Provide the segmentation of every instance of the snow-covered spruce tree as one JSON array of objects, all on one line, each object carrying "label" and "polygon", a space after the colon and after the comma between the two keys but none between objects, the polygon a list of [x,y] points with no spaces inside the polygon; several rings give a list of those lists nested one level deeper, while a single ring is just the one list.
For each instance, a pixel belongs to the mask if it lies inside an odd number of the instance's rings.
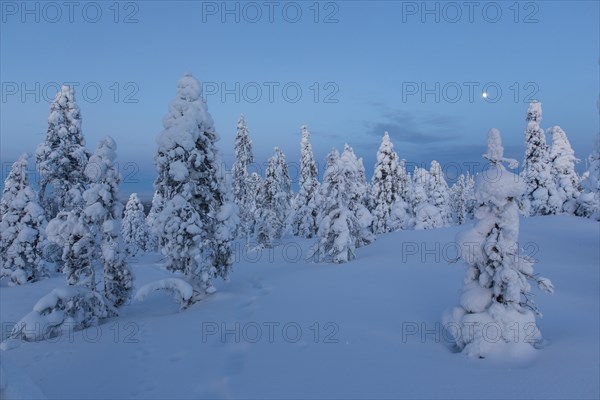
[{"label": "snow-covered spruce tree", "polygon": [[370,188],[369,201],[371,213],[373,217],[372,231],[377,234],[391,232],[402,228],[406,214],[405,209],[406,207],[401,195],[402,194],[400,168],[397,155],[393,148],[388,132],[385,132],[376,157],[376,162]]},{"label": "snow-covered spruce tree", "polygon": [[151,207],[146,218],[146,222],[148,229],[148,234],[149,236],[147,250],[157,251],[159,247],[158,244],[158,239],[157,235],[161,228],[161,227],[155,225],[156,218],[160,213],[164,206],[164,201],[161,194],[156,191],[155,192],[152,200]]},{"label": "snow-covered spruce tree", "polygon": [[249,175],[247,184],[248,190],[253,195],[248,198],[250,202],[246,205],[250,211],[252,217],[249,223],[248,228],[250,233],[252,234],[256,232],[257,226],[257,217],[259,213],[259,203],[260,193],[263,185],[263,181],[260,175],[256,172],[253,172]]},{"label": "snow-covered spruce tree", "polygon": [[[68,211],[75,207],[82,200],[79,196],[85,188],[85,182],[84,169],[90,154],[85,148],[85,144],[81,129],[81,118],[79,106],[75,103],[75,97],[73,88],[63,85],[51,105],[45,142],[37,146],[36,157],[37,168],[40,174],[40,182],[39,201],[46,211],[48,219],[53,218],[60,211]],[[52,189],[50,194],[48,186]]]},{"label": "snow-covered spruce tree", "polygon": [[42,252],[45,239],[45,231],[46,220],[43,210],[37,201],[37,195],[30,186],[28,174],[28,155],[24,154],[13,164],[9,174],[5,181],[0,206],[0,278],[8,277],[12,286],[36,281],[47,275],[45,264],[42,258]]},{"label": "snow-covered spruce tree", "polygon": [[527,128],[525,132],[525,146],[526,146],[523,169],[521,176],[526,185],[525,198],[530,204],[530,215],[542,215],[555,214],[560,211],[561,203],[551,173],[552,164],[551,163],[544,132],[540,127],[540,123],[542,118],[542,112],[541,103],[535,101],[529,104],[526,118],[527,124]]},{"label": "snow-covered spruce tree", "polygon": [[90,227],[85,217],[84,210],[84,204],[79,203],[71,211],[60,211],[55,218],[49,221],[46,230],[47,237],[49,242],[54,244],[61,249],[61,257],[62,263],[61,270],[66,276],[67,283],[70,285],[86,286],[92,290],[96,289],[95,273],[93,267],[93,263],[95,255],[94,233],[90,232]]},{"label": "snow-covered spruce tree", "polygon": [[358,158],[351,147],[346,143],[343,152],[339,158],[339,162],[344,169],[345,177],[348,183],[347,188],[351,191],[348,195],[348,208],[354,215],[360,226],[360,230],[355,236],[356,240],[355,247],[361,247],[370,244],[375,240],[375,236],[372,231],[373,217],[367,207],[369,195],[369,190],[366,178],[365,170],[362,158]]},{"label": "snow-covered spruce tree", "polygon": [[411,188],[411,178],[406,169],[406,161],[402,158],[398,164],[399,191],[400,197],[405,204],[407,213],[410,209],[410,204],[411,198],[410,194]]},{"label": "snow-covered spruce tree", "polygon": [[[504,167],[503,163],[507,161],[512,169],[516,167],[517,161],[504,159],[499,130],[493,129],[489,131],[487,155],[483,155],[490,163],[486,172],[478,175],[476,182],[476,194],[479,206],[476,212],[477,221],[472,229],[458,234],[456,239],[461,249],[461,258],[467,263],[467,273],[459,307],[454,308],[445,318],[446,327],[452,327],[449,331],[454,337],[456,347],[471,356],[483,358],[493,352],[509,351],[505,346],[513,346],[520,350],[541,344],[542,337],[536,325],[536,316],[539,312],[531,297],[529,281],[535,281],[540,289],[546,292],[553,292],[552,282],[533,273],[533,260],[520,254],[518,246],[520,204],[525,187],[524,182]],[[489,328],[493,324],[494,334]]]},{"label": "snow-covered spruce tree", "polygon": [[556,211],[568,214],[574,214],[577,207],[577,199],[580,194],[580,184],[579,177],[575,171],[575,163],[579,161],[576,157],[568,139],[564,131],[558,126],[554,126],[550,132],[552,135],[552,144],[550,152],[550,160],[552,164],[551,172],[561,204],[561,208]]},{"label": "snow-covered spruce tree", "polygon": [[475,191],[475,184],[473,176],[467,170],[466,181],[465,197],[466,211],[466,219],[473,219],[476,206]]},{"label": "snow-covered spruce tree", "polygon": [[416,167],[413,173],[412,192],[412,198],[411,202],[414,216],[414,228],[419,230],[426,229],[431,229],[443,226],[444,222],[439,208],[431,204],[432,199],[428,194],[428,189],[430,186],[431,177],[429,171],[423,168]]},{"label": "snow-covered spruce tree", "polygon": [[83,213],[84,219],[83,223],[88,227],[88,233],[93,236],[91,240],[95,247],[95,253],[99,255],[103,265],[104,294],[109,315],[117,315],[117,309],[130,299],[133,286],[133,275],[129,267],[123,259],[122,252],[119,247],[119,234],[121,226],[122,205],[119,199],[119,186],[121,178],[115,163],[117,146],[112,137],[108,136],[101,140],[95,152],[90,158],[85,171],[87,179],[90,184],[88,189],[84,192],[85,208]]},{"label": "snow-covered spruce tree", "polygon": [[310,134],[307,126],[302,126],[302,131],[300,163],[300,171],[299,190],[295,200],[294,214],[292,223],[293,235],[310,239],[316,235],[318,228],[317,222],[318,210],[318,191],[319,187],[317,166],[314,160],[312,148],[310,141]]},{"label": "snow-covered spruce tree", "polygon": [[600,221],[600,132],[596,138],[596,142],[595,149],[588,158],[588,168],[581,183],[583,191],[578,199],[578,206],[575,214]]},{"label": "snow-covered spruce tree", "polygon": [[460,225],[464,223],[466,219],[467,215],[466,208],[467,210],[466,197],[466,185],[465,176],[461,174],[451,189],[450,194],[451,206],[453,217],[456,223]]},{"label": "snow-covered spruce tree", "polygon": [[[237,210],[227,186],[216,144],[219,138],[206,105],[201,96],[201,85],[191,74],[187,74],[178,82],[176,99],[170,103],[168,113],[163,120],[164,129],[157,139],[158,148],[155,159],[158,176],[155,182],[155,189],[162,200],[162,210],[156,216],[153,225],[161,249],[166,258],[166,269],[184,274],[186,282],[179,280],[167,285],[162,281],[140,290],[142,294],[152,289],[165,289],[178,291],[185,307],[199,300],[215,290],[211,283],[213,278],[220,277],[227,279],[233,261],[231,243],[237,223]],[[182,287],[187,288],[185,297],[181,293]]]},{"label": "snow-covered spruce tree", "polygon": [[440,165],[437,161],[433,160],[431,163],[429,178],[427,181],[427,189],[430,199],[429,203],[438,209],[442,219],[442,226],[449,226],[452,222],[452,218],[450,204],[449,189],[444,177],[442,169]]},{"label": "snow-covered spruce tree", "polygon": [[258,202],[257,219],[255,229],[256,235],[256,239],[259,245],[265,247],[272,247],[277,240],[281,239],[285,231],[286,225],[290,210],[291,190],[291,181],[289,175],[285,156],[280,148],[276,147],[274,156],[269,159],[264,181],[259,193],[257,201]]},{"label": "snow-covered spruce tree", "polygon": [[248,168],[254,162],[252,150],[252,143],[249,137],[245,119],[243,115],[241,115],[238,122],[234,148],[235,148],[235,160],[232,167],[232,182],[234,199],[239,209],[239,214],[240,222],[238,226],[238,232],[236,236],[242,237],[248,240],[252,232],[250,229],[254,219],[253,210],[250,206],[256,194],[249,191],[249,175]]},{"label": "snow-covered spruce tree", "polygon": [[125,250],[128,255],[134,257],[142,252],[149,250],[151,239],[149,233],[143,206],[136,193],[132,193],[126,205],[121,230],[122,237],[125,244]]},{"label": "snow-covered spruce tree", "polygon": [[348,180],[356,171],[347,172],[347,168],[356,169],[356,164],[341,161],[338,151],[334,149],[327,155],[327,164],[320,190],[320,202],[318,240],[313,257],[318,261],[341,263],[349,261],[354,259],[357,239],[363,229],[353,212],[349,208],[352,194],[356,192],[356,188],[350,187],[356,183]]}]

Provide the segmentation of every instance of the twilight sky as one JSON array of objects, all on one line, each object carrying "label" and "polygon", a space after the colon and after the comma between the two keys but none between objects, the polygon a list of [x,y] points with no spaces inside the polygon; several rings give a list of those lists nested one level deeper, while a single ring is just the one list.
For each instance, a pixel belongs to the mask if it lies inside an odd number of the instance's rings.
[{"label": "twilight sky", "polygon": [[[123,197],[134,190],[147,198],[153,190],[155,141],[169,102],[174,98],[177,80],[188,71],[203,83],[205,97],[221,138],[219,145],[226,165],[231,165],[236,122],[240,113],[245,113],[258,166],[264,164],[277,145],[283,149],[290,163],[298,163],[301,124],[309,124],[315,155],[322,169],[327,151],[348,142],[363,159],[369,176],[383,131],[389,131],[397,152],[410,164],[428,165],[433,158],[443,163],[450,178],[468,169],[471,162],[480,162],[489,128],[500,129],[508,156],[522,160],[527,102],[535,98],[543,102],[543,129],[559,124],[566,131],[578,157],[584,160],[590,152],[598,126],[600,8],[597,1],[475,2],[346,1],[338,2],[209,2],[205,1],[41,2],[1,1],[0,66],[2,89],[0,124],[0,153],[3,181],[13,160],[23,152],[34,152],[36,144],[44,140],[49,105],[60,83],[73,82],[83,117],[83,129],[88,147],[93,150],[101,137],[108,134],[117,140],[120,168],[124,176]],[[298,169],[291,165],[292,179]],[[481,97],[487,88],[488,99]]]}]

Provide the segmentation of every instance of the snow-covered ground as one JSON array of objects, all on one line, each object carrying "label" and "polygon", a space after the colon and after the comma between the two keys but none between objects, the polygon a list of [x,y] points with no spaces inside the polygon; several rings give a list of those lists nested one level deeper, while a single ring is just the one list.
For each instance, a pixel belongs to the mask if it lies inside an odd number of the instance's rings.
[{"label": "snow-covered ground", "polygon": [[[144,301],[125,306],[120,317],[108,320],[102,325],[45,342],[23,343],[15,349],[0,352],[0,395],[3,399],[45,397],[58,399],[115,398],[481,398],[600,398],[600,331],[600,224],[577,217],[554,216],[522,219],[520,244],[539,261],[534,268],[554,282],[556,293],[548,296],[535,289],[536,301],[544,314],[537,322],[548,343],[544,349],[519,357],[511,356],[480,360],[453,353],[446,343],[440,323],[443,311],[457,304],[464,275],[463,265],[448,263],[457,254],[453,236],[467,226],[421,231],[403,231],[379,236],[374,244],[357,250],[357,260],[341,265],[308,263],[303,260],[312,241],[289,238],[273,250],[242,254],[238,245],[238,258],[229,283],[217,281],[218,293],[182,312],[167,293],[153,293]],[[37,283],[0,289],[0,318],[3,340],[13,324],[30,311],[37,300],[58,286],[66,285],[63,275]],[[153,253],[132,264],[137,286],[172,275],[161,268],[161,257]]]}]

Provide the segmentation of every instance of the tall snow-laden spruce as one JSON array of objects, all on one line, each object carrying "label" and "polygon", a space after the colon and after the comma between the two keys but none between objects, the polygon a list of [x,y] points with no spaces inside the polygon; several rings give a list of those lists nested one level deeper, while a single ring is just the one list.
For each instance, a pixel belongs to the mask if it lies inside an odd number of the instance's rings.
[{"label": "tall snow-laden spruce", "polygon": [[122,237],[125,245],[125,251],[130,256],[135,256],[149,250],[151,246],[151,238],[149,233],[143,206],[136,193],[132,193],[126,205],[121,230]]},{"label": "tall snow-laden spruce", "polygon": [[313,256],[317,261],[340,263],[348,262],[354,259],[356,244],[363,228],[349,207],[352,195],[358,190],[350,186],[356,185],[356,182],[349,181],[348,177],[357,174],[355,163],[344,162],[340,157],[338,151],[333,149],[327,157],[327,165],[320,190],[320,203],[318,239]]},{"label": "tall snow-laden spruce", "polygon": [[259,245],[265,247],[272,247],[276,241],[282,238],[286,228],[286,223],[289,215],[291,203],[291,182],[285,157],[281,149],[276,147],[274,156],[269,159],[264,181],[258,194],[257,203],[257,213],[255,229],[256,239]]},{"label": "tall snow-laden spruce", "polygon": [[250,222],[249,227],[249,231],[253,234],[256,232],[257,222],[256,218],[259,212],[259,198],[261,189],[263,185],[263,180],[260,175],[256,172],[252,172],[249,176],[248,185],[248,190],[255,195],[250,198],[251,202],[248,206],[252,211],[253,218]]},{"label": "tall snow-laden spruce", "polygon": [[466,187],[465,191],[466,207],[465,212],[468,220],[474,218],[474,214],[476,206],[475,191],[475,184],[473,176],[470,172],[467,172],[466,179]]},{"label": "tall snow-laden spruce", "polygon": [[157,233],[161,228],[155,224],[156,217],[158,216],[164,207],[164,200],[162,197],[162,195],[155,190],[152,201],[150,209],[146,218],[146,223],[148,227],[149,239],[148,250],[157,251],[159,248],[158,238]]},{"label": "tall snow-laden spruce", "polygon": [[370,210],[373,216],[372,231],[377,234],[391,232],[402,228],[404,224],[404,220],[406,216],[406,205],[402,199],[401,176],[401,172],[397,154],[394,150],[393,145],[389,137],[388,132],[385,132],[376,157],[376,162],[370,188]]},{"label": "tall snow-laden spruce", "polygon": [[319,187],[317,166],[315,162],[312,147],[310,143],[310,134],[307,126],[302,126],[302,133],[300,159],[300,171],[299,190],[294,202],[294,213],[292,225],[293,234],[300,237],[311,238],[316,235],[318,228],[317,220],[318,214],[318,193]]},{"label": "tall snow-laden spruce", "polygon": [[357,157],[352,148],[345,143],[344,150],[339,159],[340,168],[343,168],[343,172],[345,179],[348,183],[346,187],[350,191],[348,194],[348,202],[347,206],[349,210],[354,216],[359,224],[360,230],[353,234],[355,238],[355,247],[359,247],[367,245],[371,243],[375,240],[375,236],[372,231],[373,217],[367,206],[369,193],[364,165],[362,159]]},{"label": "tall snow-laden spruce", "polygon": [[462,173],[452,187],[450,193],[451,207],[454,220],[459,225],[464,223],[467,217],[467,189],[466,184],[465,177]]},{"label": "tall snow-laden spruce", "polygon": [[583,191],[578,199],[578,206],[576,212],[577,215],[594,219],[600,222],[600,132],[596,138],[595,150],[588,156],[588,169],[585,173],[581,183]]},{"label": "tall snow-laden spruce", "polygon": [[551,172],[552,165],[551,163],[544,132],[540,127],[540,123],[542,118],[542,112],[541,103],[535,101],[529,104],[526,118],[527,124],[527,128],[525,132],[525,144],[526,148],[525,152],[523,169],[521,176],[525,183],[526,187],[524,198],[529,201],[530,207],[530,215],[541,215],[556,214],[561,209],[561,204]]},{"label": "tall snow-laden spruce", "polygon": [[565,132],[559,126],[555,126],[551,129],[552,139],[552,144],[550,152],[551,170],[553,180],[556,186],[557,192],[561,205],[557,212],[569,214],[574,214],[577,207],[577,199],[580,194],[580,184],[579,177],[575,171],[575,163],[579,161],[576,157]]},{"label": "tall snow-laden spruce", "polygon": [[45,238],[45,229],[46,221],[44,211],[38,203],[36,194],[30,185],[28,174],[28,155],[24,154],[13,164],[9,174],[5,181],[0,206],[0,279],[8,277],[12,286],[36,281],[47,275],[45,264],[42,258],[43,247]]},{"label": "tall snow-laden spruce", "polygon": [[75,102],[74,88],[62,86],[51,105],[45,142],[37,146],[36,157],[37,168],[40,174],[40,180],[39,203],[45,208],[48,219],[55,217],[59,211],[69,211],[78,205],[81,201],[81,195],[85,189],[85,182],[84,170],[90,154],[86,149],[81,129],[81,118],[79,106]]},{"label": "tall snow-laden spruce", "polygon": [[[458,234],[456,240],[461,249],[461,257],[467,265],[465,283],[460,299],[460,305],[445,316],[445,325],[453,336],[457,348],[470,356],[484,358],[491,353],[498,354],[502,352],[526,351],[533,346],[539,347],[543,339],[536,325],[536,314],[540,314],[532,298],[530,281],[536,282],[539,288],[546,292],[553,292],[552,282],[534,273],[532,259],[520,254],[518,246],[520,205],[525,186],[524,182],[504,167],[503,163],[508,161],[510,168],[516,168],[517,161],[504,159],[499,130],[491,129],[488,138],[488,151],[483,157],[489,161],[488,169],[476,178],[476,195],[479,206],[476,212],[476,224],[469,230]],[[495,330],[492,339],[488,329],[492,324]]]},{"label": "tall snow-laden spruce", "polygon": [[[406,161],[403,159],[401,159],[398,164],[399,191],[399,194],[403,202],[405,203],[406,211],[410,213],[411,206],[410,208],[411,196],[410,194],[411,190],[411,178],[406,169]],[[408,221],[409,216],[405,217]]]},{"label": "tall snow-laden spruce", "polygon": [[450,206],[449,189],[443,174],[441,166],[437,161],[432,160],[426,188],[430,199],[430,204],[438,209],[442,220],[442,226],[449,226],[452,222],[452,218]]},{"label": "tall snow-laden spruce", "polygon": [[156,191],[161,200],[161,210],[156,214],[153,224],[153,231],[157,235],[162,252],[165,256],[167,269],[185,275],[187,285],[193,287],[193,296],[185,296],[186,307],[215,290],[211,282],[215,277],[227,278],[233,261],[231,244],[237,222],[237,210],[227,186],[216,143],[220,139],[214,128],[213,120],[201,95],[201,85],[191,74],[187,74],[178,82],[176,99],[170,103],[168,113],[163,120],[164,129],[157,138],[158,149],[155,158],[158,175],[155,182]]},{"label": "tall snow-laden spruce", "polygon": [[100,141],[94,153],[90,158],[85,171],[86,177],[89,183],[89,187],[83,194],[85,205],[83,212],[83,224],[88,227],[88,234],[93,235],[90,241],[95,245],[95,251],[91,254],[98,254],[103,264],[103,274],[105,303],[109,315],[117,315],[117,309],[129,300],[133,287],[133,274],[129,267],[124,261],[119,242],[119,235],[121,227],[123,207],[119,199],[119,186],[121,179],[116,162],[116,152],[117,146],[112,137],[108,136]]},{"label": "tall snow-laden spruce", "polygon": [[248,240],[252,232],[251,227],[253,223],[255,209],[252,208],[257,193],[250,191],[249,174],[248,169],[254,161],[252,150],[252,143],[250,139],[244,116],[242,114],[238,121],[235,142],[235,160],[232,167],[233,187],[233,193],[234,199],[239,209],[239,216],[240,220],[237,236],[242,237]]}]

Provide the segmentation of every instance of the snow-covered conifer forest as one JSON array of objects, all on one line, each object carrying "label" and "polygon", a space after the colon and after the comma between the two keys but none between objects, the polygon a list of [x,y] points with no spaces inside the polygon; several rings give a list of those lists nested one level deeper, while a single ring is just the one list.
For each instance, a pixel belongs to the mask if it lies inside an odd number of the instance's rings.
[{"label": "snow-covered conifer forest", "polygon": [[[270,105],[222,101],[228,95],[209,96],[219,85],[203,79],[202,64],[186,61],[186,52],[202,52],[202,63],[219,63],[218,56],[202,49],[202,41],[220,38],[200,37],[197,47],[180,47],[180,58],[168,60],[182,70],[178,79],[151,83],[165,89],[157,110],[100,116],[87,91],[68,80],[54,88],[47,111],[27,114],[46,128],[33,148],[2,130],[2,142],[19,151],[3,161],[3,181],[0,209],[0,399],[223,398],[599,398],[600,389],[600,133],[573,130],[568,114],[542,92],[507,109],[485,110],[488,126],[468,136],[472,159],[459,159],[463,146],[451,138],[442,145],[457,153],[455,163],[436,153],[433,136],[413,129],[414,119],[398,111],[393,124],[379,123],[361,140],[325,129],[319,120],[327,105],[318,103],[287,124],[288,135],[263,137],[259,114],[281,119]],[[162,118],[141,144],[122,134],[96,134],[98,118],[114,118],[108,127],[159,112]],[[132,186],[128,159],[132,151],[145,152],[152,164]],[[223,70],[243,68],[256,61],[246,50],[236,55],[237,65],[220,65]],[[311,53],[297,56],[300,68],[311,68],[321,61]],[[324,14],[344,4],[316,2],[313,6]],[[208,19],[223,6],[210,2],[201,8]],[[134,11],[144,3],[115,3],[115,10]],[[408,19],[422,7],[412,2],[401,18]],[[9,18],[20,6],[3,6],[3,18]],[[219,118],[215,108],[226,108],[234,118]],[[518,133],[505,129],[504,118],[515,122]],[[359,116],[343,114],[334,117],[357,123]],[[574,151],[582,140],[588,143],[587,154]],[[247,6],[231,2],[232,13]],[[3,82],[3,97],[13,90]],[[408,143],[409,134],[422,138]]]}]

